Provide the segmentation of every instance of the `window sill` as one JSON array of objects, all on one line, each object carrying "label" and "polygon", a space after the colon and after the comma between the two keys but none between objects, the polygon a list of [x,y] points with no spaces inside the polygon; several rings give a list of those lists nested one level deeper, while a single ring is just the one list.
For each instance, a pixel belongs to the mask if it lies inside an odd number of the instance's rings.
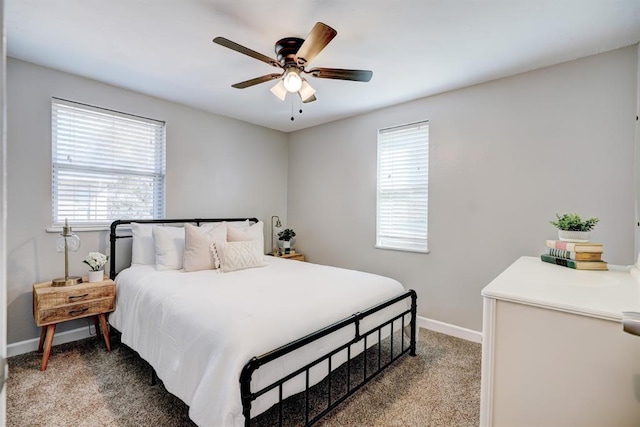
[{"label": "window sill", "polygon": [[[103,225],[81,226],[75,226],[71,226],[73,232],[79,232],[77,233],[87,232],[106,231],[110,231],[110,225]],[[63,226],[52,226],[44,230],[48,233],[53,233],[60,234],[63,230]]]},{"label": "window sill", "polygon": [[429,254],[430,253],[429,249],[422,250],[418,249],[401,248],[397,247],[378,245],[373,246],[377,249],[388,250],[404,252],[421,253],[425,254]]}]

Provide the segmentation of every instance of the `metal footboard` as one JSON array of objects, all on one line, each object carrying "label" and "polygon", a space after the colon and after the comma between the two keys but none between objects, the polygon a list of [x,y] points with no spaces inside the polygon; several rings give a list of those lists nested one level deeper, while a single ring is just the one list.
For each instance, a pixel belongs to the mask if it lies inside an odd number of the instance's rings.
[{"label": "metal footboard", "polygon": [[[283,385],[288,381],[304,373],[305,377],[305,408],[304,425],[309,426],[315,423],[407,352],[412,356],[416,356],[416,330],[417,296],[415,290],[409,290],[402,294],[379,304],[363,312],[358,313],[272,351],[251,359],[244,367],[240,376],[240,387],[243,412],[246,427],[251,427],[251,412],[252,402],[266,393],[274,389],[278,388],[278,413],[279,425],[283,426]],[[274,360],[284,356],[310,343],[352,324],[355,325],[355,332],[352,340],[265,387],[254,392],[251,391],[251,382],[253,373],[262,366]],[[327,406],[320,413],[310,416],[309,399],[310,382],[309,377],[310,369],[327,360],[328,373]],[[363,333],[360,332],[361,321],[368,316],[407,298],[411,298],[411,305],[409,309]],[[332,357],[346,349],[347,353],[347,379],[346,392],[332,401],[331,385],[333,372],[332,365]],[[362,355],[364,357],[363,380],[352,386],[351,381],[351,364],[352,360],[351,347],[360,342],[364,344]],[[377,368],[371,372],[367,372],[367,353],[369,337],[377,335]],[[390,326],[390,358],[385,364],[381,363],[382,330]],[[394,328],[395,322],[401,322],[400,335],[400,350],[394,357]],[[405,346],[404,328],[410,326],[409,346]],[[408,315],[410,318],[408,326],[406,320]]]}]

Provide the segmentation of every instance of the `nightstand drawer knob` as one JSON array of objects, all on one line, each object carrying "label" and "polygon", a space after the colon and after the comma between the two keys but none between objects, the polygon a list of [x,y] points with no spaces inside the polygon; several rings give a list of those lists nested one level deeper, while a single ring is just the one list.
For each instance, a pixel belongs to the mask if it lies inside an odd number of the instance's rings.
[{"label": "nightstand drawer knob", "polygon": [[67,297],[71,300],[74,299],[84,298],[88,296],[90,294],[86,293],[85,294],[76,296],[72,296],[74,295]]},{"label": "nightstand drawer knob", "polygon": [[77,310],[73,310],[69,311],[69,315],[72,316],[82,313],[83,313],[89,310],[88,306],[87,308],[86,306],[85,308]]}]

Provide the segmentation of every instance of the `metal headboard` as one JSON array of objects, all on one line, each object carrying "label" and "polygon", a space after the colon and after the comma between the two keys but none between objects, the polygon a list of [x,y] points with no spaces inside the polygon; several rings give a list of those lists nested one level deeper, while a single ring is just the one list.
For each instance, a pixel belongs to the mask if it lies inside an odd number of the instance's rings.
[{"label": "metal headboard", "polygon": [[248,220],[254,223],[258,222],[258,218],[204,218],[176,219],[148,219],[138,220],[134,219],[124,220],[117,220],[113,222],[110,227],[110,268],[109,277],[114,280],[117,274],[116,269],[116,240],[124,238],[131,238],[131,234],[125,235],[118,235],[116,231],[117,227],[133,223],[160,224],[190,223],[194,223],[199,227],[201,223],[216,222],[231,222],[244,221]]}]

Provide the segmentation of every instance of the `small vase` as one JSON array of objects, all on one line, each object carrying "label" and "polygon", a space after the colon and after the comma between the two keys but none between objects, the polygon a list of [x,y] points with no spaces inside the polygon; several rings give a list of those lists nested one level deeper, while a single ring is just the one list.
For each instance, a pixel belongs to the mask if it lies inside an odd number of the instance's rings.
[{"label": "small vase", "polygon": [[105,271],[102,270],[98,271],[89,271],[88,276],[88,281],[91,283],[100,282],[104,280],[104,272]]},{"label": "small vase", "polygon": [[590,236],[590,232],[586,231],[576,231],[562,230],[558,230],[558,236],[559,240],[569,242],[589,242]]}]

